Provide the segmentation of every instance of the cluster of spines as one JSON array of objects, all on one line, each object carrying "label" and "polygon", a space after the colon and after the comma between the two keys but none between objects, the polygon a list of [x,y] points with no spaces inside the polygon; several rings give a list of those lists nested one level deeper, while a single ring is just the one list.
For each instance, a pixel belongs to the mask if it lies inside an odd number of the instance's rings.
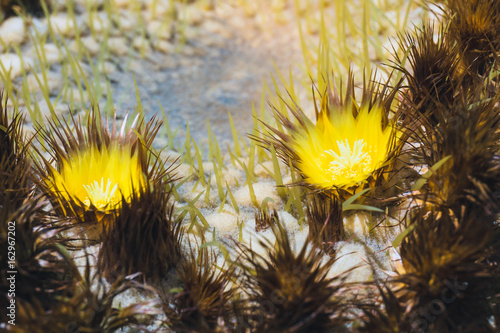
[{"label": "cluster of spines", "polygon": [[449,32],[457,44],[461,62],[461,66],[471,83],[477,83],[481,81],[484,76],[489,74],[491,70],[498,70],[498,53],[500,50],[500,35],[499,31],[500,23],[500,4],[496,1],[492,1],[472,0],[468,1],[458,0],[448,0],[445,12],[445,17],[449,23]]},{"label": "cluster of spines", "polygon": [[7,100],[2,93],[0,96],[0,171],[1,175],[0,186],[0,200],[5,205],[15,209],[19,208],[32,192],[33,181],[32,174],[32,163],[30,158],[27,144],[22,130],[22,126],[24,119],[20,113],[13,113],[10,118],[7,105]]},{"label": "cluster of spines", "polygon": [[279,218],[278,212],[275,210],[270,211],[268,210],[258,210],[255,214],[255,231],[257,232],[261,231],[266,230],[273,226]]},{"label": "cluster of spines", "polygon": [[[42,198],[34,193],[32,165],[22,127],[23,117],[18,113],[8,111],[7,101],[0,93],[0,179],[0,244],[3,248],[1,257],[2,267],[0,271],[2,277],[0,302],[6,310],[14,294],[20,302],[30,302],[39,298],[42,302],[42,306],[46,307],[54,303],[54,294],[63,289],[65,285],[64,277],[65,273],[64,262],[58,252],[56,243],[50,238],[58,229],[44,225],[45,220],[43,211],[44,205]],[[19,284],[17,289],[10,288],[12,275]],[[3,315],[1,320],[7,322],[8,318]]]},{"label": "cluster of spines", "polygon": [[83,204],[76,198],[63,198],[64,188],[51,188],[55,185],[48,179],[54,179],[56,173],[62,169],[64,163],[70,161],[73,155],[82,153],[93,146],[100,151],[114,144],[129,145],[130,155],[137,154],[141,170],[148,182],[152,184],[160,182],[166,175],[167,171],[156,155],[151,152],[151,145],[161,125],[160,121],[153,119],[146,123],[143,118],[136,117],[128,132],[125,129],[127,117],[123,121],[121,128],[117,129],[115,117],[111,129],[101,118],[101,113],[98,107],[93,107],[87,113],[86,126],[81,118],[71,117],[71,123],[60,118],[50,120],[46,128],[40,126],[37,137],[41,147],[46,147],[51,158],[46,158],[43,150],[35,147],[36,153],[35,168],[38,177],[37,185],[47,196],[60,216],[71,216],[78,220],[87,224],[97,224],[99,212],[92,209],[82,209]]},{"label": "cluster of spines", "polygon": [[182,256],[181,247],[183,232],[180,220],[175,218],[171,192],[166,183],[161,182],[153,186],[147,187],[138,193],[134,193],[130,201],[122,200],[122,204],[112,220],[104,229],[102,235],[102,243],[99,253],[97,267],[111,281],[115,274],[129,275],[140,271],[148,280],[158,281],[166,276],[170,268],[174,267],[180,260]]},{"label": "cluster of spines", "polygon": [[160,313],[157,300],[144,301],[121,308],[117,308],[113,301],[120,295],[131,289],[141,290],[153,294],[155,290],[132,280],[135,276],[117,276],[110,286],[99,273],[91,274],[88,259],[83,275],[79,273],[78,268],[71,264],[75,277],[71,282],[69,290],[61,295],[57,300],[57,304],[48,310],[42,307],[38,301],[19,304],[17,316],[18,324],[11,327],[10,332],[32,332],[36,333],[74,331],[99,332],[113,332],[125,327],[133,327],[142,331],[147,331],[147,325],[153,316]]},{"label": "cluster of spines", "polygon": [[14,111],[11,116],[3,99],[0,111],[0,145],[2,154],[0,164],[2,177],[0,203],[0,244],[4,250],[0,257],[2,282],[0,286],[0,302],[5,310],[15,301],[15,325],[7,324],[14,318],[7,315],[13,311],[2,311],[1,326],[11,332],[60,332],[69,329],[77,329],[95,332],[112,331],[138,322],[139,315],[151,314],[156,311],[151,302],[143,303],[120,310],[112,306],[114,298],[128,289],[140,287],[139,283],[126,280],[123,275],[117,278],[111,287],[106,287],[100,275],[90,276],[90,267],[88,263],[84,275],[80,274],[75,263],[63,245],[64,240],[63,236],[69,227],[65,220],[47,211],[49,206],[43,193],[37,193],[29,148],[31,141],[26,139],[22,130],[22,116]]},{"label": "cluster of spines", "polygon": [[169,295],[161,295],[164,313],[167,317],[166,324],[173,330],[177,332],[227,332],[232,331],[236,328],[234,318],[234,304],[236,297],[235,273],[236,265],[227,262],[228,267],[222,268],[212,265],[215,258],[214,252],[203,246],[197,250],[190,246],[190,253],[183,262],[179,264],[177,271],[182,284],[181,290]]},{"label": "cluster of spines", "polygon": [[[0,164],[2,176],[0,203],[0,242],[6,250],[10,244],[15,247],[15,260],[2,251],[2,264],[12,264],[12,268],[2,267],[1,304],[7,308],[13,296],[9,296],[8,271],[16,271],[16,325],[8,326],[11,332],[60,332],[69,328],[96,332],[113,331],[122,327],[147,323],[147,316],[161,312],[156,301],[141,302],[119,310],[113,303],[114,298],[131,288],[149,289],[134,280],[141,272],[150,280],[157,281],[166,275],[166,271],[177,263],[181,256],[180,243],[183,231],[178,220],[173,217],[173,203],[171,199],[173,177],[172,168],[167,166],[149,149],[160,125],[153,120],[144,125],[139,124],[139,130],[143,135],[140,139],[131,131],[118,133],[114,121],[112,131],[101,123],[99,112],[89,112],[86,130],[81,122],[73,120],[72,126],[61,120],[49,124],[50,130],[39,129],[37,136],[47,144],[56,163],[76,150],[84,150],[90,144],[105,146],[113,140],[123,140],[139,153],[145,176],[150,181],[147,187],[122,206],[121,225],[110,224],[104,229],[107,243],[101,249],[96,272],[92,274],[88,256],[84,275],[80,273],[76,264],[65,247],[77,240],[77,236],[67,232],[74,227],[74,216],[67,216],[59,201],[53,200],[51,206],[47,200],[51,198],[43,178],[49,176],[51,161],[45,158],[40,148],[31,146],[32,140],[26,140],[22,131],[22,117],[17,112],[10,116],[3,101],[0,116],[0,145],[2,153]],[[141,240],[136,245],[143,246],[137,249],[133,243],[134,238]],[[1,321],[6,324],[10,318],[2,316]],[[122,266],[116,267],[110,262],[121,262]],[[104,276],[113,284],[107,287]],[[127,233],[122,233],[124,226],[130,228]]]},{"label": "cluster of spines", "polygon": [[340,276],[330,276],[329,273],[335,261],[335,256],[323,261],[323,252],[306,242],[300,250],[295,251],[288,234],[278,219],[271,227],[276,238],[276,244],[265,239],[260,241],[264,254],[257,252],[250,247],[243,244],[238,244],[240,251],[239,264],[242,276],[240,283],[246,295],[239,302],[237,317],[239,328],[246,330],[264,332],[327,332],[331,331],[340,332],[346,330],[346,323],[349,322],[348,313],[347,299],[343,294],[345,274]]},{"label": "cluster of spines", "polygon": [[[60,227],[47,225],[47,220],[43,211],[44,201],[40,195],[16,209],[10,207],[7,199],[0,203],[0,244],[4,250],[0,258],[2,265],[0,272],[2,279],[0,287],[0,304],[6,309],[15,301],[14,305],[18,308],[24,304],[37,303],[39,307],[46,310],[58,305],[58,298],[70,290],[73,273],[58,242],[56,235],[61,231]],[[11,321],[5,315],[11,311],[2,311],[2,322]]]},{"label": "cluster of spines", "polygon": [[324,196],[312,196],[310,199],[306,208],[306,213],[308,218],[309,230],[309,238],[314,245],[322,249],[327,253],[331,255],[335,255],[335,243],[344,240],[345,232],[343,221],[343,217],[342,206],[336,197]]},{"label": "cluster of spines", "polygon": [[432,26],[425,26],[401,38],[400,44],[408,50],[409,71],[401,62],[395,66],[405,74],[408,85],[403,91],[402,109],[405,126],[411,127],[410,147],[408,151],[412,156],[414,163],[426,166],[430,170],[425,180],[406,197],[414,203],[402,222],[408,231],[399,248],[403,269],[399,275],[378,286],[380,307],[367,306],[362,331],[373,332],[409,331],[430,332],[492,332],[497,330],[499,261],[498,231],[500,168],[498,156],[499,128],[500,123],[498,103],[500,96],[496,90],[496,79],[490,76],[496,62],[498,40],[496,20],[492,14],[499,10],[495,1],[458,1],[448,1],[445,11],[447,23],[436,32]]}]

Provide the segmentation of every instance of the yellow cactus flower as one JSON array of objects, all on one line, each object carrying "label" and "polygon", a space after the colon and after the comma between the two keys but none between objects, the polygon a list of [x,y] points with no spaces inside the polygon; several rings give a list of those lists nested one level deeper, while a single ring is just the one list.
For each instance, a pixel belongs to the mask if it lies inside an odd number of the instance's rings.
[{"label": "yellow cactus flower", "polygon": [[[36,137],[42,148],[34,148],[34,169],[37,176],[35,180],[37,185],[50,201],[56,214],[63,218],[70,218],[75,225],[91,232],[85,235],[92,241],[100,241],[99,235],[103,232],[102,227],[111,226],[119,215],[124,205],[139,202],[146,190],[150,190],[151,186],[172,182],[176,179],[169,173],[175,165],[166,166],[151,147],[155,137],[161,126],[162,122],[153,117],[146,123],[142,114],[138,114],[133,121],[131,126],[127,128],[127,115],[119,128],[117,124],[116,113],[110,128],[107,118],[102,119],[99,107],[95,105],[85,114],[85,118],[71,116],[71,123],[61,118],[54,118],[48,121],[47,127],[40,127]],[[142,209],[135,206],[130,209]]]},{"label": "yellow cactus flower", "polygon": [[321,113],[316,123],[312,128],[296,133],[297,136],[291,145],[291,149],[296,153],[298,158],[297,165],[306,182],[321,188],[349,187],[358,185],[368,179],[374,171],[383,166],[390,148],[392,133],[392,128],[388,126],[382,129],[383,110],[379,108],[374,108],[369,111],[366,107],[360,109],[356,118],[349,112],[333,112],[329,114]]},{"label": "yellow cactus flower", "polygon": [[92,146],[81,152],[74,152],[68,159],[64,160],[60,171],[52,170],[52,177],[47,180],[52,191],[60,200],[73,201],[85,211],[93,208],[103,213],[109,213],[118,208],[123,198],[129,201],[134,191],[138,193],[143,189],[146,183],[137,154],[131,155],[130,147],[121,147],[116,144],[109,147],[103,146],[100,151],[96,146]]},{"label": "yellow cactus flower", "polygon": [[339,92],[333,80],[317,98],[314,94],[316,122],[309,118],[293,98],[289,101],[283,96],[281,100],[285,101],[286,111],[280,106],[273,106],[276,126],[263,122],[264,126],[267,130],[258,135],[249,135],[252,139],[271,152],[275,152],[284,163],[299,173],[302,179],[291,184],[307,187],[315,192],[323,192],[346,199],[361,189],[369,187],[386,186],[389,174],[393,172],[396,160],[408,135],[406,130],[400,130],[397,124],[401,113],[398,109],[393,109],[399,104],[397,98],[401,80],[391,86],[391,76],[386,83],[364,78],[360,99],[356,101],[354,77],[350,72],[346,87]]}]

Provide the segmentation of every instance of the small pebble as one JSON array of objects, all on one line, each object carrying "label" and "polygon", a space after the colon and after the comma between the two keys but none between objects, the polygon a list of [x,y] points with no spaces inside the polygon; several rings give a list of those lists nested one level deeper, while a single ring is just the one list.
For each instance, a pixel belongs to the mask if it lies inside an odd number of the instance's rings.
[{"label": "small pebble", "polygon": [[170,29],[169,25],[164,22],[154,20],[147,23],[146,28],[147,31],[150,36],[162,39],[166,39],[170,38]]},{"label": "small pebble", "polygon": [[144,51],[147,54],[151,52],[151,48],[149,44],[149,41],[141,36],[137,36],[132,42],[132,46],[135,47],[133,48],[140,52]]},{"label": "small pebble", "polygon": [[[75,87],[76,88],[70,88],[68,92],[68,102],[71,98],[72,95],[72,97],[74,102],[78,104],[87,104],[90,100],[88,93],[86,91],[82,91],[82,93],[81,95],[79,89]],[[82,95],[83,93],[83,97]]]},{"label": "small pebble", "polygon": [[189,177],[192,176],[191,168],[190,165],[183,163],[185,164],[181,164],[176,168],[176,172],[178,177],[182,177],[184,179]]},{"label": "small pebble", "polygon": [[204,31],[208,32],[212,34],[224,34],[228,27],[224,27],[219,21],[215,20],[207,20],[202,23],[201,28]]},{"label": "small pebble", "polygon": [[238,231],[238,215],[231,213],[222,211],[224,212],[219,213],[215,212],[205,217],[210,226],[215,227],[217,233],[221,236],[233,236],[237,235]]},{"label": "small pebble", "polygon": [[46,20],[42,20],[37,18],[33,18],[29,29],[29,33],[31,36],[35,36],[39,35],[41,36],[45,35],[48,31],[48,24]]},{"label": "small pebble", "polygon": [[[45,58],[48,64],[54,64],[59,62],[63,59],[64,55],[57,46],[53,43],[48,43],[44,45],[43,46],[43,51],[45,55]],[[34,54],[37,52],[33,50]]]},{"label": "small pebble", "polygon": [[331,269],[328,273],[328,277],[333,277],[341,274],[353,269],[349,274],[345,282],[364,282],[369,281],[372,275],[372,270],[368,262],[365,248],[363,244],[352,242],[338,242],[336,245],[338,246],[337,255],[336,253],[337,259]]},{"label": "small pebble", "polygon": [[84,8],[89,7],[94,9],[99,7],[103,5],[104,4],[104,0],[75,0],[76,4]]},{"label": "small pebble", "polygon": [[[108,31],[111,25],[110,22],[108,14],[104,12],[99,12],[99,13],[92,15],[94,16],[89,16],[89,19],[92,18],[92,27],[94,32],[100,34],[101,34],[105,31]],[[89,26],[91,26],[90,23],[89,21]]]},{"label": "small pebble", "polygon": [[[69,114],[70,110],[68,105],[66,104],[58,104],[54,106],[53,107],[54,113],[58,116],[60,115],[65,116]],[[42,115],[44,119],[46,118],[50,118],[52,114],[50,109],[46,101],[44,100],[43,100],[38,102],[39,107]]]},{"label": "small pebble", "polygon": [[297,219],[292,215],[289,213],[285,211],[279,211],[278,214],[280,221],[287,231],[294,234],[301,231],[301,229]]},{"label": "small pebble", "polygon": [[26,33],[26,27],[24,22],[22,18],[18,17],[11,17],[6,20],[1,24],[0,29],[0,38],[4,44],[8,45],[11,44],[20,44],[24,41]]},{"label": "small pebble", "polygon": [[[13,79],[20,75],[23,71],[23,62],[24,64],[24,70],[28,72],[30,69],[30,65],[33,66],[34,62],[32,58],[26,57],[20,58],[17,54],[11,53],[5,54],[0,54],[0,62],[8,73],[10,69],[10,77]],[[1,68],[0,66],[0,70],[2,70]]]},{"label": "small pebble", "polygon": [[[75,36],[75,21],[66,14],[56,14],[50,18],[50,22],[47,20],[50,24],[51,27],[55,34],[59,34],[64,36],[73,37]],[[79,29],[83,28],[79,23]],[[78,25],[78,21],[76,18],[77,23]]]},{"label": "small pebble", "polygon": [[[89,37],[83,37],[80,39],[81,43],[81,47],[82,45],[84,49],[83,51],[88,51],[91,56],[93,56],[99,53],[101,45],[91,36],[87,36]],[[79,52],[80,45],[75,39],[70,45],[69,47],[72,52],[77,53]]]},{"label": "small pebble", "polygon": [[[170,150],[162,150],[160,154],[160,158],[164,161],[169,162],[173,162],[177,160],[178,161],[181,156],[178,152]],[[167,145],[163,145],[161,146],[165,146]],[[155,142],[157,141],[156,139]],[[161,150],[161,147],[160,148]]]},{"label": "small pebble", "polygon": [[[221,174],[220,175],[223,186],[227,186],[225,185],[231,186],[235,185],[237,182],[241,182],[242,174],[243,173],[234,168],[228,167],[227,169],[223,169]],[[211,169],[212,175],[211,182],[212,186],[217,186],[217,181],[214,175],[213,174],[213,165]],[[205,172],[211,172],[209,171],[204,169]]]},{"label": "small pebble", "polygon": [[[192,202],[198,197],[197,201],[194,204],[195,207],[200,208],[209,207],[213,207],[218,200],[217,191],[216,189],[211,188],[209,193],[208,204],[204,202],[207,194],[207,189],[199,184],[196,189],[183,187],[182,197],[188,202]],[[179,174],[176,174],[175,177],[179,177]],[[190,184],[191,186],[194,184]],[[182,179],[179,180],[182,181]]]},{"label": "small pebble", "polygon": [[121,30],[128,32],[133,30],[138,27],[137,26],[137,19],[135,15],[128,11],[120,11],[120,18],[119,22]]},{"label": "small pebble", "polygon": [[[48,86],[49,93],[52,95],[57,94],[62,88],[64,84],[64,79],[62,75],[58,73],[51,71],[46,72],[46,82]],[[42,91],[39,84],[37,78],[41,81],[42,85],[46,83],[42,73],[40,72],[35,75],[34,73],[27,75],[27,83],[30,91]]]},{"label": "small pebble", "polygon": [[100,67],[101,72],[106,75],[110,74],[116,71],[116,65],[113,63],[109,61],[104,61]]},{"label": "small pebble", "polygon": [[151,18],[162,19],[164,19],[171,12],[172,8],[172,7],[169,0],[162,0],[161,2],[157,0],[153,7],[153,3],[146,4],[147,7],[151,14]]},{"label": "small pebble", "polygon": [[119,8],[127,8],[136,0],[114,0],[114,4]]},{"label": "small pebble", "polygon": [[[261,182],[253,184],[253,188],[256,199],[258,205],[261,205],[264,199],[270,198],[274,201],[267,201],[268,207],[273,208],[277,206],[282,201],[278,195],[274,184]],[[251,199],[249,187],[245,185],[233,193],[235,199],[238,204],[248,206],[252,206],[253,204]]]},{"label": "small pebble", "polygon": [[175,52],[175,46],[171,43],[167,41],[163,40],[158,40],[155,44],[155,48],[162,52],[166,54],[170,54]]},{"label": "small pebble", "polygon": [[118,56],[122,56],[126,55],[129,51],[129,48],[125,39],[126,38],[118,37],[112,37],[108,39],[108,45],[110,52]]}]

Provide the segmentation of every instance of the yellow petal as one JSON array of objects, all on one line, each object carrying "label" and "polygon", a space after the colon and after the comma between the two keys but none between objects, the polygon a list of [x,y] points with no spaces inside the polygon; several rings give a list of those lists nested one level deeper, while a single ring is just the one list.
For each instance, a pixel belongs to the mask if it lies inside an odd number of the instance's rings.
[{"label": "yellow petal", "polygon": [[368,112],[368,108],[361,108],[356,118],[349,112],[341,112],[333,113],[329,118],[325,113],[321,114],[316,125],[300,133],[292,145],[292,149],[296,152],[299,157],[298,166],[307,182],[323,188],[344,187],[354,186],[361,183],[371,176],[373,172],[383,166],[388,153],[392,131],[392,127],[387,127],[382,131],[383,110],[375,107]]},{"label": "yellow petal", "polygon": [[85,150],[77,152],[70,156],[62,164],[60,171],[52,170],[53,178],[48,180],[55,196],[64,201],[73,202],[85,210],[93,206],[98,210],[107,213],[119,207],[122,197],[129,201],[134,191],[138,192],[144,187],[146,183],[138,158],[137,154],[131,155],[130,147],[126,146],[111,145],[110,147],[104,147],[100,150],[95,147],[90,147]]}]

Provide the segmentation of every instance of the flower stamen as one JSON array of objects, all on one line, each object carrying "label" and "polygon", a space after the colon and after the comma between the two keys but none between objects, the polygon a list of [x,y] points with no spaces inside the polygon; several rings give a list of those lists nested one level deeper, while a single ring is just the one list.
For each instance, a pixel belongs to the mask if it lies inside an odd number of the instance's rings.
[{"label": "flower stamen", "polygon": [[118,183],[115,183],[113,187],[110,179],[108,177],[106,187],[104,187],[104,178],[101,178],[101,182],[100,184],[96,181],[89,185],[83,185],[83,186],[87,192],[87,197],[84,201],[84,204],[89,208],[91,204],[98,209],[102,209],[110,205],[116,205],[119,201],[119,197],[117,191],[118,187]]},{"label": "flower stamen", "polygon": [[366,143],[361,139],[355,141],[352,150],[347,139],[345,139],[345,144],[342,140],[337,140],[337,144],[339,152],[339,155],[333,150],[325,150],[325,153],[329,155],[329,156],[324,155],[324,157],[332,157],[333,160],[328,161],[327,167],[325,171],[331,178],[333,181],[339,177],[356,178],[363,174],[370,173],[371,169],[371,160],[370,151],[365,151]]}]

